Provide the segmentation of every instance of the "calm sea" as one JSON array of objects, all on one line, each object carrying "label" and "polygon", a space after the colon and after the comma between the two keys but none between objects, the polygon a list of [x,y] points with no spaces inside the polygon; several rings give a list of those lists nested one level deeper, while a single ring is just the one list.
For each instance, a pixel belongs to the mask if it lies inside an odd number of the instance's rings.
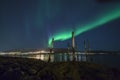
[{"label": "calm sea", "polygon": [[[100,54],[97,54],[93,53],[95,54],[90,54],[86,55],[83,53],[76,53],[75,56],[75,60],[78,61],[87,61],[92,63],[101,64],[106,66],[115,67],[120,67],[120,54],[108,54],[104,53]],[[68,61],[72,61],[73,60],[73,56],[71,52],[69,55],[66,53],[53,53],[55,54],[51,54],[50,57],[51,62],[57,62]],[[48,54],[44,53],[46,54],[36,55],[25,55],[20,57],[24,57],[29,58],[39,59],[44,61],[48,61],[49,55],[50,54]]]}]

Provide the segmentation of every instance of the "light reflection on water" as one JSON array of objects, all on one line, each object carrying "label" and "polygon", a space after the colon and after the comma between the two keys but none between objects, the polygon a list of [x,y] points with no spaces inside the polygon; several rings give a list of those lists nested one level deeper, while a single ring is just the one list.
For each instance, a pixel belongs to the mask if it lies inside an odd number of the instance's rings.
[{"label": "light reflection on water", "polygon": [[[73,56],[70,52],[70,54],[64,53],[57,53],[53,54],[50,54],[50,55],[51,62],[52,62],[56,61],[54,62],[59,61],[69,61],[67,60],[72,61],[73,60]],[[48,59],[49,55],[48,57],[49,54],[39,54],[35,55],[30,55],[24,56],[24,55],[20,57],[32,58],[35,59],[39,59],[44,61],[48,61]],[[86,55],[84,54],[75,54],[76,61],[86,61]]]},{"label": "light reflection on water", "polygon": [[[101,64],[114,67],[120,67],[120,61],[119,63],[120,59],[120,54],[113,54],[115,53],[111,54],[101,53],[99,54],[95,53],[91,53],[86,56],[84,53],[78,52],[80,53],[76,52],[78,53],[75,53],[75,57],[76,61],[86,61],[94,63]],[[71,52],[68,56],[68,53],[52,53],[50,56],[51,60],[49,61],[53,62],[57,62],[68,61],[72,61],[73,60],[73,56]],[[40,54],[29,54],[25,55],[27,54],[23,55],[3,55],[6,56],[17,57],[30,58],[37,59],[45,61],[48,61],[49,54],[47,53],[42,54],[44,53]]]},{"label": "light reflection on water", "polygon": [[[85,54],[81,54],[77,53],[79,54],[75,54],[76,61],[86,61],[94,63],[101,64],[114,67],[120,67],[120,62],[119,64],[120,58],[120,54],[90,54],[86,56]],[[69,54],[69,55],[66,53],[54,53],[56,54],[51,54],[50,59],[51,57],[51,62],[57,62],[68,61],[72,61],[73,59],[73,58],[72,54]],[[21,56],[23,57],[30,58],[39,59],[44,61],[48,61],[48,54],[42,54],[40,55],[33,55]]]}]

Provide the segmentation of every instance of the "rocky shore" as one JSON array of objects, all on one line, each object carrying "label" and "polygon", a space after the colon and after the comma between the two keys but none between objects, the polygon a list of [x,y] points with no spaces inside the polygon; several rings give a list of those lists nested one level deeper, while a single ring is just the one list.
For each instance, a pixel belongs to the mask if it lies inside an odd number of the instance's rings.
[{"label": "rocky shore", "polygon": [[89,63],[85,62],[52,62],[50,63],[44,62],[40,60],[31,59],[21,58],[16,58],[4,57],[0,57],[0,80],[120,80],[120,70],[115,68],[111,68],[96,64]]}]

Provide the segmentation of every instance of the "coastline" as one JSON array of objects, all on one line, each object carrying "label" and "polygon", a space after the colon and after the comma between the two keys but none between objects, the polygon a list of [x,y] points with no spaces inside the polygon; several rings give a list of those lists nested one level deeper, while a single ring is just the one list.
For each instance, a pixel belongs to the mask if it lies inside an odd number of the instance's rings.
[{"label": "coastline", "polygon": [[64,62],[50,62],[48,63],[40,60],[24,58],[20,58],[4,57],[0,57],[0,80],[120,80],[120,70],[116,68],[112,68],[97,64],[90,63],[86,62],[68,62],[70,61]]}]

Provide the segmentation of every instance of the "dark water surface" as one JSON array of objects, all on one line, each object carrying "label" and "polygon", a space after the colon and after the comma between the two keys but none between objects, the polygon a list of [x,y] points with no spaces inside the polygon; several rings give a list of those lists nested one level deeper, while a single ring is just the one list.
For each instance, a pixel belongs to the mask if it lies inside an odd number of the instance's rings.
[{"label": "dark water surface", "polygon": [[[83,53],[76,53],[75,55],[76,61],[87,61],[93,63],[101,64],[106,66],[115,67],[120,67],[120,54],[104,54],[106,53],[100,54],[90,54],[86,55]],[[73,59],[73,58],[72,54],[69,54],[69,55],[66,53],[55,53],[50,55],[51,62],[57,62],[68,61],[72,61]],[[36,59],[40,59],[44,61],[48,61],[49,54],[48,54],[44,53],[46,54],[32,55],[24,55],[20,57],[32,58]]]}]

